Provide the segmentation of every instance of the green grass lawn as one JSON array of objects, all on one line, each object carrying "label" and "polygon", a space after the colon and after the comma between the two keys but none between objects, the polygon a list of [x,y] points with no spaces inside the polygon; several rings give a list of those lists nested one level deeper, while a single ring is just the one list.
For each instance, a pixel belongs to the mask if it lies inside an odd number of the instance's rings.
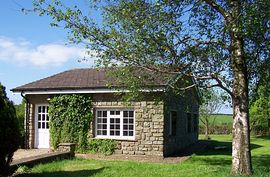
[{"label": "green grass lawn", "polygon": [[[81,159],[77,158],[72,160],[66,160],[54,162],[51,163],[38,165],[33,167],[28,174],[18,175],[21,177],[23,176],[28,177],[87,177],[91,176],[96,177],[114,176],[121,177],[119,176],[136,177],[146,177],[150,176],[157,177],[171,176],[196,177],[207,177],[205,176],[215,177],[230,176],[231,156],[231,136],[227,135],[211,135],[212,141],[210,147],[203,151],[193,155],[189,160],[179,164],[160,164],[140,162],[122,161],[109,161],[101,160]],[[266,177],[270,175],[270,137],[254,137],[251,139],[252,143],[252,149],[254,176]],[[213,150],[212,147],[217,146],[227,146],[228,148],[224,150]]]}]

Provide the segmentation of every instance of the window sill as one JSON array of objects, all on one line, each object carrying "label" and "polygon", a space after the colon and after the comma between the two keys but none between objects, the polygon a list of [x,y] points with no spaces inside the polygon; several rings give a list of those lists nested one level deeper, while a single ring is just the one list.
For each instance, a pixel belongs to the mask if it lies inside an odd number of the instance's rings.
[{"label": "window sill", "polygon": [[127,137],[111,137],[97,136],[99,137],[95,137],[91,139],[109,139],[121,141],[136,141],[135,138],[136,137],[125,138]]}]

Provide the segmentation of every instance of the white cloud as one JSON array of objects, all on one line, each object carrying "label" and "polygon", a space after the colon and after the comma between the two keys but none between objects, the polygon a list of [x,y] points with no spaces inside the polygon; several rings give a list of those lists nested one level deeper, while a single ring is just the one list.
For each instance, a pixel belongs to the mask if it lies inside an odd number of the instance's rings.
[{"label": "white cloud", "polygon": [[[10,61],[21,64],[31,64],[37,66],[53,66],[58,65],[56,66],[62,65],[69,60],[76,60],[83,59],[87,54],[84,49],[79,47],[69,46],[59,43],[51,43],[34,46],[29,41],[23,40],[16,40],[4,37],[5,36],[0,36],[0,60],[5,60]],[[91,61],[89,61],[92,65],[95,58],[91,58],[87,57]]]}]

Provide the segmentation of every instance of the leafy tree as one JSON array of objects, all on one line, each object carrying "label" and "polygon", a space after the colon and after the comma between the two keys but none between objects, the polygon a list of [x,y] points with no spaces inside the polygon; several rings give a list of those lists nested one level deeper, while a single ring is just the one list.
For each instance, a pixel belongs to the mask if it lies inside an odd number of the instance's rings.
[{"label": "leafy tree", "polygon": [[0,84],[0,152],[0,176],[3,175],[7,175],[9,165],[12,160],[13,155],[16,150],[18,149],[19,145],[19,132],[18,121],[16,115],[15,109],[13,103],[7,98],[5,90],[5,87]]},{"label": "leafy tree", "polygon": [[[99,58],[99,66],[124,66],[118,74],[119,78],[125,80],[135,79],[137,81],[125,86],[132,88],[139,88],[144,84],[141,76],[135,73],[137,67],[155,73],[170,73],[192,78],[197,80],[197,85],[204,88],[215,87],[220,87],[230,95],[233,105],[232,174],[250,175],[252,171],[250,147],[249,116],[249,84],[256,80],[261,64],[269,60],[269,38],[270,0],[247,0],[243,1],[237,0],[187,0],[183,1],[175,0],[170,1],[166,0],[149,1],[145,0],[130,0],[90,1],[88,9],[90,11],[85,13],[85,9],[78,6],[70,7],[63,5],[60,0],[47,1],[43,0],[35,0],[33,10],[42,15],[47,14],[53,18],[52,26],[62,26],[66,29],[70,29],[69,36],[70,41],[74,43],[84,43],[90,55],[94,51],[95,56]],[[93,14],[101,11],[103,22],[95,21]],[[190,89],[194,84],[185,87]]]},{"label": "leafy tree", "polygon": [[15,108],[18,121],[20,134],[20,141],[21,139],[20,146],[23,147],[24,147],[24,125],[25,109],[25,100],[22,100],[22,103],[18,105],[15,105]]},{"label": "leafy tree", "polygon": [[209,135],[210,117],[213,114],[219,112],[224,102],[222,96],[222,94],[213,89],[208,89],[210,90],[203,90],[202,93],[202,104],[200,107],[200,119],[203,124],[204,124],[205,128],[205,139],[210,139]]},{"label": "leafy tree", "polygon": [[257,98],[251,103],[250,112],[252,129],[255,130],[256,128],[260,128],[262,130],[268,129],[268,133],[270,133],[270,93],[269,82],[268,85],[260,85],[257,92]]},{"label": "leafy tree", "polygon": [[270,81],[270,69],[269,71],[270,66],[270,62],[265,61],[267,62],[262,63],[259,74],[259,79],[256,83],[252,84],[254,85],[252,90],[251,99],[250,116],[251,114],[251,126],[252,130],[257,131],[257,130],[270,133]]}]

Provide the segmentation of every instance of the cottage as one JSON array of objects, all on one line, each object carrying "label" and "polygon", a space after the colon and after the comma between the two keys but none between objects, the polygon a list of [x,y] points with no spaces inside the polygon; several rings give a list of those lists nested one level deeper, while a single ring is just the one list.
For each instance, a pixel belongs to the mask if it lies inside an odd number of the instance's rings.
[{"label": "cottage", "polygon": [[[178,152],[182,149],[194,143],[198,140],[198,121],[199,97],[196,88],[191,89],[183,94],[178,95],[168,89],[167,90],[169,81],[165,81],[161,79],[157,80],[155,85],[151,85],[152,89],[141,89],[145,96],[143,100],[135,101],[127,104],[114,94],[119,91],[119,86],[113,85],[109,89],[107,86],[109,79],[104,69],[73,69],[15,88],[11,90],[15,93],[19,93],[27,100],[26,109],[25,130],[26,148],[50,148],[49,130],[48,101],[51,96],[59,94],[90,94],[92,99],[94,118],[92,123],[91,134],[93,138],[116,139],[119,143],[116,153],[129,154],[166,156]],[[168,94],[157,102],[153,99],[163,95]],[[123,87],[121,91],[125,91]]]}]

